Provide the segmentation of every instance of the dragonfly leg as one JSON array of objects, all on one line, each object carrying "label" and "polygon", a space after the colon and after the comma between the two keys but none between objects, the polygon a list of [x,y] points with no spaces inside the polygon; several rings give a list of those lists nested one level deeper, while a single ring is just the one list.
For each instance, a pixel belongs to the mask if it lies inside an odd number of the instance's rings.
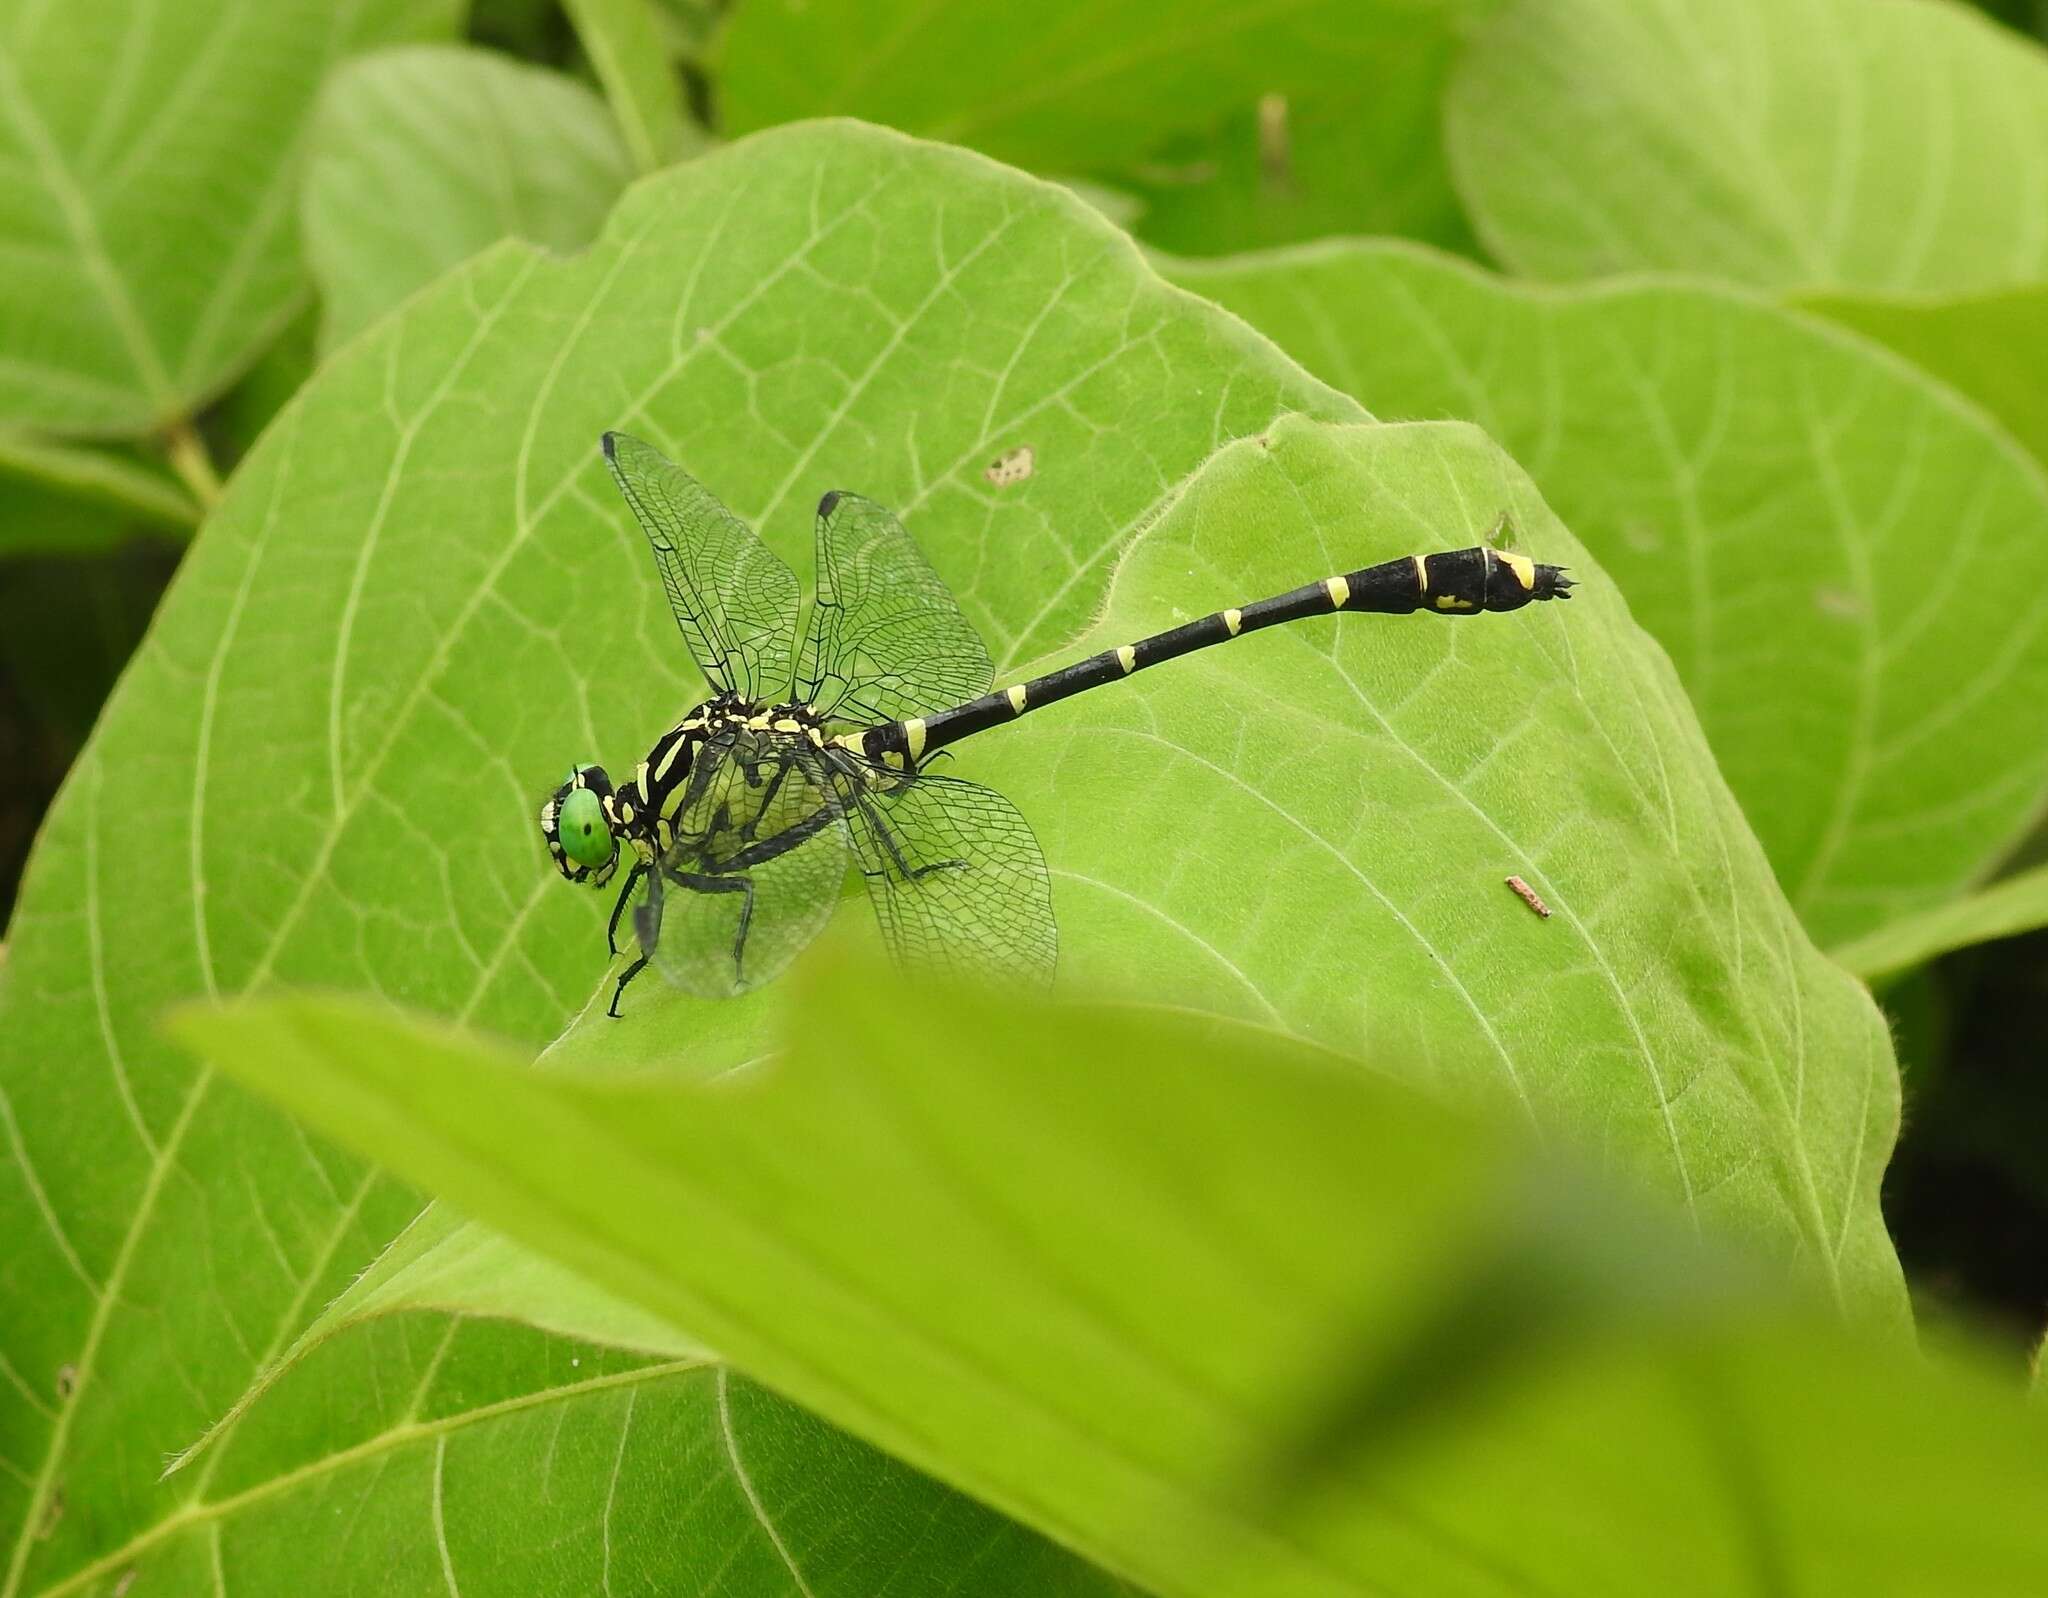
[{"label": "dragonfly leg", "polygon": [[743,896],[732,952],[735,986],[742,982],[742,960],[755,900],[755,890],[751,878],[744,875],[711,875],[671,870],[666,873],[671,881],[691,891],[720,894],[739,893]]},{"label": "dragonfly leg", "polygon": [[[897,842],[888,822],[870,805],[862,804],[862,813],[872,836],[881,843],[901,877],[906,880],[916,880],[926,875],[943,870],[968,868],[968,861],[955,859],[936,862],[920,867],[911,866]],[[885,877],[889,873],[863,870],[863,875],[870,878]]]},{"label": "dragonfly leg", "polygon": [[[663,907],[660,876],[648,873],[648,894],[646,902],[636,909],[634,917],[635,932],[641,951],[640,957],[623,972],[618,980],[607,1014],[611,1018],[621,1018],[618,1006],[626,986],[646,968],[659,936]],[[612,917],[614,929],[625,900],[623,893]],[[635,876],[645,872],[645,866],[636,862]]]},{"label": "dragonfly leg", "polygon": [[751,843],[731,856],[717,862],[719,872],[742,872],[786,853],[818,834],[839,817],[839,810],[827,803],[802,820],[766,839]]},{"label": "dragonfly leg", "polygon": [[755,808],[754,816],[739,833],[743,842],[750,844],[755,840],[762,818],[768,811],[788,774],[789,766],[785,764],[778,766]]},{"label": "dragonfly leg", "polygon": [[613,956],[617,956],[616,930],[634,888],[647,869],[644,861],[636,860],[616,901],[609,921],[607,934],[609,951]]},{"label": "dragonfly leg", "polygon": [[622,1018],[618,1006],[625,987],[649,964],[649,957],[643,955],[632,963],[619,977],[607,1014],[612,1019]]}]

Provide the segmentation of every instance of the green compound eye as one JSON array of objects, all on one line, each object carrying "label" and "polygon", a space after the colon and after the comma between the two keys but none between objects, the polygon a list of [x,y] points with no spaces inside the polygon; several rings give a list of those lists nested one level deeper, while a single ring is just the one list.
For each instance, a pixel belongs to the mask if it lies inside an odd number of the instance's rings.
[{"label": "green compound eye", "polygon": [[613,855],[614,843],[597,794],[588,788],[579,787],[571,791],[562,801],[557,818],[558,837],[564,853],[579,866],[595,869],[603,866]]}]

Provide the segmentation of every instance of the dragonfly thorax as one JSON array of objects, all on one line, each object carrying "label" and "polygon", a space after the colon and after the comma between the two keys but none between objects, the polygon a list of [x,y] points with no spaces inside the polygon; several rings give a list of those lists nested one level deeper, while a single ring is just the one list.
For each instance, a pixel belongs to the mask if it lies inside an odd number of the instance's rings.
[{"label": "dragonfly thorax", "polygon": [[[677,838],[694,834],[718,819],[724,799],[721,781],[758,782],[758,773],[778,744],[793,743],[816,749],[827,741],[824,721],[810,706],[797,702],[762,703],[727,694],[700,703],[657,740],[630,776],[602,798],[604,817],[614,835],[647,862],[672,847]],[[732,776],[721,779],[720,767],[732,766]]]}]

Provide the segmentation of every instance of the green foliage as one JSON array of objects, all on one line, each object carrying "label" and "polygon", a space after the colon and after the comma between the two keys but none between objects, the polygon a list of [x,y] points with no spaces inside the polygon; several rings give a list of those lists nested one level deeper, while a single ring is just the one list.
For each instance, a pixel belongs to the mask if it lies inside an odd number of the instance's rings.
[{"label": "green foliage", "polygon": [[1866,980],[1877,981],[1916,968],[1941,953],[2048,926],[2048,866],[2038,866],[1960,898],[1886,924],[1834,951],[1840,963]]},{"label": "green foliage", "polygon": [[564,0],[586,54],[613,109],[620,134],[638,172],[653,171],[695,151],[703,143],[684,118],[678,84],[666,56],[653,0]]},{"label": "green foliage", "polygon": [[1542,278],[1580,278],[1649,268],[1701,273],[1760,287],[1966,295],[2048,277],[2048,199],[2034,155],[2048,142],[2048,62],[2040,51],[1946,0],[1719,0],[1711,6],[1645,5],[1632,0],[1511,0],[1475,35],[1446,101],[1447,137],[1456,179],[1487,249],[1521,273]]},{"label": "green foliage", "polygon": [[2035,462],[1936,381],[1859,342],[1737,291],[1685,284],[1533,290],[1399,244],[1339,244],[1255,260],[1171,269],[1180,281],[1238,312],[1316,372],[1388,417],[1455,414],[1477,420],[1521,460],[1630,598],[1632,611],[1668,650],[1719,760],[1810,933],[1830,945],[1949,899],[1986,872],[2039,812],[2048,786],[2048,742],[2011,736],[2048,696],[2048,609],[2025,596],[1985,627],[1983,574],[2048,568],[2048,485]]},{"label": "green foliage", "polygon": [[2048,348],[2048,282],[1976,295],[1905,299],[1840,294],[1803,297],[1800,304],[1884,343],[1982,405],[2043,463],[2048,465],[2048,389],[2041,383],[2041,353]]},{"label": "green foliage", "polygon": [[199,509],[189,494],[167,473],[127,451],[70,445],[32,435],[0,430],[0,557],[27,553],[70,554],[101,548],[117,538],[132,523],[187,536],[199,519]]},{"label": "green foliage", "polygon": [[[736,133],[808,116],[847,114],[958,143],[1046,172],[1090,176],[1143,198],[1137,233],[1170,248],[1211,253],[1379,225],[1458,245],[1470,238],[1449,189],[1438,123],[1440,88],[1459,32],[1498,0],[1317,0],[1290,8],[1284,19],[1231,0],[1065,0],[1002,11],[901,0],[771,0],[738,8],[724,41],[721,84],[727,125]],[[1279,101],[1285,124],[1278,158],[1259,124],[1259,101]]]},{"label": "green foliage", "polygon": [[[1935,953],[2048,921],[2039,870],[1985,888],[2048,795],[2048,600],[2043,55],[1951,6],[1848,1],[1406,0],[950,7],[899,0],[480,0],[457,46],[458,0],[22,2],[0,38],[0,856],[15,850],[195,523],[183,568],[46,820],[0,966],[0,1598],[218,1592],[1244,1593],[2033,1592],[2042,1560],[2040,1419],[1971,1371],[1913,1357],[1902,1273],[1877,1203],[1900,1117],[1893,1042],[1860,977],[1903,1002],[1921,1117],[1945,1078],[1938,1013],[1984,1008],[1920,970]],[[562,885],[537,843],[535,808],[572,760],[628,768],[701,689],[595,447],[607,427],[644,435],[704,480],[809,582],[810,506],[839,487],[898,510],[1009,679],[1336,570],[1504,535],[1580,579],[1572,602],[1476,620],[1328,618],[1242,639],[960,745],[954,770],[1000,787],[1037,829],[1054,879],[1066,1004],[909,991],[881,968],[856,884],[808,969],[722,1004],[647,979],[605,1020],[604,897]],[[2029,1187],[2025,1107],[1995,1103],[2006,1169]]]},{"label": "green foliage", "polygon": [[[299,1114],[652,1311],[697,1330],[780,1389],[1163,1594],[1505,1591],[1702,1594],[1832,1586],[1906,1594],[2024,1592],[2039,1563],[2021,1508],[2048,1488],[2043,1425],[1989,1383],[1856,1343],[1669,1227],[1528,1153],[1475,1134],[1358,1066],[1264,1030],[1128,1010],[1059,1013],[995,998],[904,993],[874,964],[819,968],[788,1000],[780,1061],[716,1090],[660,1079],[598,1084],[526,1069],[518,1055],[360,1004],[297,999],[183,1013],[176,1032]],[[915,1010],[921,1040],[905,1048],[901,1017]]]},{"label": "green foliage", "polygon": [[1381,232],[1414,238],[1469,252],[1477,248],[1451,187],[1435,112],[1455,55],[1455,38],[1448,30],[1432,29],[1390,44],[1388,55],[1357,75],[1371,90],[1361,104],[1358,82],[1319,97],[1271,95],[1226,115],[1212,126],[1179,136],[1143,160],[1106,174],[1136,206],[1132,229],[1147,243],[1163,250],[1213,256],[1340,233]]},{"label": "green foliage", "polygon": [[367,56],[336,73],[316,117],[303,201],[307,259],[325,308],[323,339],[328,348],[352,336],[423,284],[502,237],[518,237],[567,252],[593,238],[631,173],[625,151],[603,102],[580,84],[467,47],[418,47]]},{"label": "green foliage", "polygon": [[[628,1387],[650,1436],[703,1423],[707,1376],[662,1368],[592,1389],[561,1345],[478,1321],[405,1321],[330,1345],[167,1490],[152,1485],[158,1461],[197,1438],[413,1213],[418,1200],[168,1057],[152,1030],[166,1002],[288,980],[379,991],[537,1044],[558,1031],[600,979],[603,906],[547,871],[532,814],[568,758],[640,745],[697,687],[593,446],[604,426],[630,425],[666,442],[795,557],[819,486],[855,482],[907,511],[981,627],[1012,660],[1077,632],[1129,535],[1217,443],[1294,410],[1357,414],[1232,321],[1154,279],[1127,242],[1062,193],[966,157],[852,127],[773,135],[633,190],[592,252],[568,263],[504,244],[426,292],[332,359],[242,466],[47,826],[11,931],[0,1054],[14,1157],[0,1169],[1,1224],[37,1299],[0,1298],[0,1345],[28,1387],[0,1383],[21,1476],[0,1474],[16,1590],[36,1593],[126,1546],[173,1565],[203,1557],[216,1527],[237,1561],[327,1563],[347,1527],[322,1508],[336,1491],[421,1559],[435,1549],[427,1479],[440,1442],[412,1430],[422,1414],[474,1417],[445,1431],[445,1470],[487,1480],[555,1424],[605,1441],[557,1461],[549,1491],[601,1505]],[[715,1430],[709,1448],[652,1450],[635,1489],[655,1499],[731,1487]],[[634,1570],[659,1583],[718,1569],[736,1533],[718,1539],[637,1540]],[[960,1540],[876,1551],[941,1573],[999,1531],[969,1515]],[[1038,446],[1039,475],[999,496],[982,468],[1019,440]],[[816,1428],[766,1406],[761,1445],[795,1458]],[[904,1515],[964,1516],[902,1476]],[[561,1557],[597,1560],[600,1527],[583,1512]],[[490,1406],[518,1402],[518,1435],[502,1436]],[[67,1507],[46,1539],[35,1529],[59,1486]],[[234,1173],[218,1192],[185,1181],[190,1170]],[[310,1466],[353,1449],[340,1477]]]},{"label": "green foliage", "polygon": [[[1710,1224],[1789,1260],[1808,1260],[1837,1301],[1878,1322],[1898,1313],[1895,1271],[1875,1213],[1875,1182],[1892,1134],[1896,1089],[1883,1030],[1861,995],[1809,950],[1707,762],[1663,661],[1596,590],[1574,599],[1568,636],[1554,613],[1474,637],[1338,623],[1261,638],[1019,726],[963,761],[1024,806],[1054,862],[1070,986],[1220,1012],[1357,1053],[1446,1095],[1493,1102],[1540,1128],[1603,1138],[1611,1163],[1659,1184]],[[1215,455],[1125,556],[1107,612],[1081,650],[1167,626],[1190,582],[1246,593],[1283,587],[1287,565],[1344,566],[1336,541],[1361,501],[1384,508],[1386,551],[1408,547],[1418,528],[1508,508],[1544,559],[1572,553],[1505,461],[1465,428],[1288,424]],[[702,1068],[704,1033],[737,1007],[638,989],[623,1026],[591,1005],[550,1063],[681,1050]],[[458,1231],[423,1251],[412,1238],[315,1329],[445,1293],[444,1265],[468,1274],[477,1238]],[[719,1045],[755,1060],[773,1049],[771,1005]],[[1284,878],[1246,873],[1241,862],[1289,859],[1289,837],[1337,839],[1348,821],[1353,835],[1293,860]],[[1538,884],[1555,915],[1546,926],[1495,885],[1511,869]],[[1741,987],[1735,1007],[1698,997]],[[1258,745],[1221,733],[1260,725]]]},{"label": "green foliage", "polygon": [[287,320],[304,292],[293,203],[306,121],[325,69],[346,54],[371,45],[445,33],[454,26],[457,0],[365,0],[340,10],[323,0],[239,0],[217,7],[100,0],[80,6],[16,5],[0,25],[0,168],[10,173],[0,226],[8,269],[0,279],[0,321],[12,330],[0,374],[0,421],[78,433],[136,433],[171,422],[226,386]]}]

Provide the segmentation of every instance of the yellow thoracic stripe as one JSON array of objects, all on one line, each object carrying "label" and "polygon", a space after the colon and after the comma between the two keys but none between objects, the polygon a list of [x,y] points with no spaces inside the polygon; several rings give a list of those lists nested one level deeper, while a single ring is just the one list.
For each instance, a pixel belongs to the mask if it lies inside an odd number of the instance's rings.
[{"label": "yellow thoracic stripe", "polygon": [[1350,590],[1347,579],[1341,576],[1333,576],[1325,579],[1324,585],[1334,609],[1342,609],[1348,599]]},{"label": "yellow thoracic stripe", "polygon": [[913,718],[904,724],[906,745],[910,759],[914,762],[920,758],[926,743],[926,722],[921,718]]},{"label": "yellow thoracic stripe", "polygon": [[1413,562],[1421,594],[1426,595],[1429,591],[1429,583],[1426,563],[1422,555],[1411,556]]}]

